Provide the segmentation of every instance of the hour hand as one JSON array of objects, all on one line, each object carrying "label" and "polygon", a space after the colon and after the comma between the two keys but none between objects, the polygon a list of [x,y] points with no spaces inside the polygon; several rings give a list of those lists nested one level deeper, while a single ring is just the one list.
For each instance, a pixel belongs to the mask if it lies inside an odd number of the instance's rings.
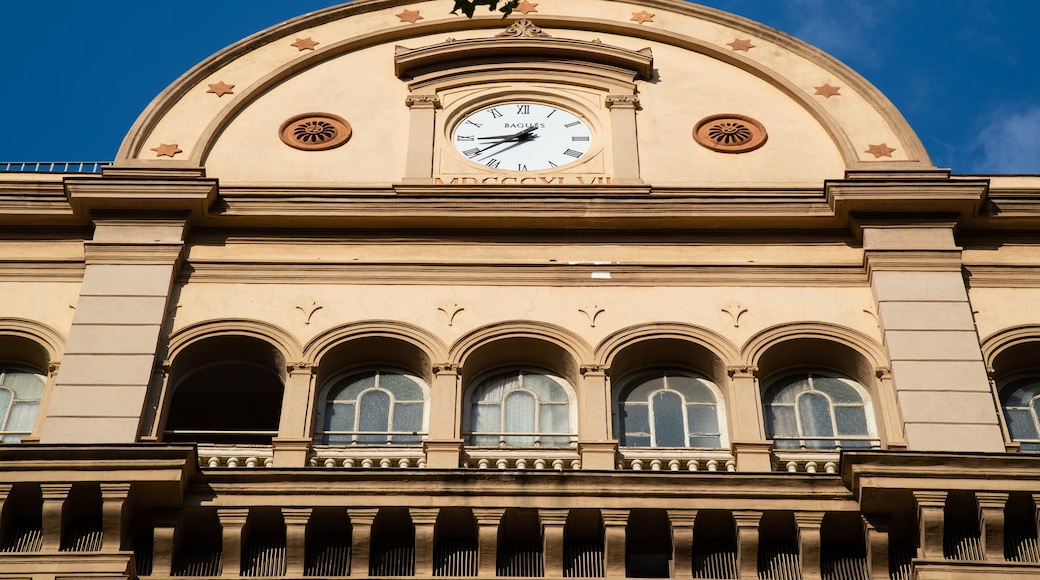
[{"label": "hour hand", "polygon": [[534,126],[530,126],[516,133],[508,135],[482,136],[476,138],[480,140],[499,139],[503,139],[507,140],[520,137],[533,132],[538,128]]}]

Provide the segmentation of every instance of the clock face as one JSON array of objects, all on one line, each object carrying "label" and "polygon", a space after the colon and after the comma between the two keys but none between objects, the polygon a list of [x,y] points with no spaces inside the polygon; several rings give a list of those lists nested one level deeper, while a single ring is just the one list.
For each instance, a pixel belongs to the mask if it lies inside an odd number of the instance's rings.
[{"label": "clock face", "polygon": [[454,128],[451,139],[458,151],[472,162],[503,171],[534,171],[554,168],[575,162],[588,152],[591,145],[592,133],[589,127],[581,118],[566,110],[551,105],[529,102],[502,102],[466,115]]}]

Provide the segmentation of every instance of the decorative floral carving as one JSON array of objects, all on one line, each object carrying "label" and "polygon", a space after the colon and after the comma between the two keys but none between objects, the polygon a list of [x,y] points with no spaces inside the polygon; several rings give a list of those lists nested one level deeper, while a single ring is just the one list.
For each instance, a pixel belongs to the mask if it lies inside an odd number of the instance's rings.
[{"label": "decorative floral carving", "polygon": [[711,116],[701,120],[696,125],[693,132],[693,137],[700,145],[715,151],[727,153],[742,153],[754,150],[762,146],[767,138],[766,130],[760,122],[747,116],[735,114],[722,114]]},{"label": "decorative floral carving", "polygon": [[612,94],[605,97],[605,103],[608,109],[616,107],[625,108],[639,107],[639,95],[630,95]]},{"label": "decorative floral carving", "polygon": [[454,319],[458,313],[463,311],[465,309],[456,303],[447,304],[447,303],[437,307],[437,309],[446,315],[447,319],[447,324],[450,328],[453,324]]},{"label": "decorative floral carving", "polygon": [[323,306],[317,304],[316,301],[312,301],[309,305],[299,306],[294,307],[302,312],[301,313],[304,315],[304,324],[309,326],[312,316],[319,310],[323,308]]},{"label": "decorative floral carving", "polygon": [[586,306],[577,310],[583,313],[589,318],[590,327],[595,327],[597,317],[605,311],[604,309],[597,306],[598,305],[593,304],[593,305]]},{"label": "decorative floral carving", "polygon": [[740,317],[749,310],[738,302],[734,301],[728,306],[721,309],[721,311],[730,315],[732,319],[734,328],[738,328]]},{"label": "decorative floral carving", "polygon": [[315,151],[331,149],[339,146],[347,142],[352,134],[352,130],[349,123],[341,117],[327,113],[305,113],[291,118],[284,122],[278,132],[283,142],[294,148],[309,151]]},{"label": "decorative floral carving", "polygon": [[514,23],[508,27],[503,32],[496,35],[496,37],[509,38],[551,38],[551,36],[543,31],[531,21],[526,19],[522,19]]}]

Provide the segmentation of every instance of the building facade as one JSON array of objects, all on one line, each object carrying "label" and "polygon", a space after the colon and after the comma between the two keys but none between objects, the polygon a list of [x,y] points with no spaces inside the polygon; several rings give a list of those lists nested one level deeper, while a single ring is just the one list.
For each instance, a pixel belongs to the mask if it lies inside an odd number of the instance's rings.
[{"label": "building facade", "polygon": [[232,45],[185,73],[142,113],[110,165],[0,172],[0,408],[4,409],[0,455],[0,579],[228,577],[566,577],[826,579],[995,578],[1040,576],[1036,500],[1040,488],[1040,296],[1040,176],[957,176],[934,166],[911,128],[883,95],[844,64],[782,32],[712,9],[677,1],[524,0],[509,17],[448,15],[445,1],[363,0],[301,16]]}]

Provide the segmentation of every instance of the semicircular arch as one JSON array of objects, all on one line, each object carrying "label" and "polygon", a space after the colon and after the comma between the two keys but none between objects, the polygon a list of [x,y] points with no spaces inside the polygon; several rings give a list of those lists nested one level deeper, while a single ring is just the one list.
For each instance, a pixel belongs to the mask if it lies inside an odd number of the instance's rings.
[{"label": "semicircular arch", "polygon": [[987,368],[992,368],[998,356],[1011,348],[1031,342],[1036,342],[1040,345],[1040,324],[1027,324],[1006,328],[993,333],[983,340],[980,344],[985,363]]},{"label": "semicircular arch", "polygon": [[464,367],[466,359],[480,347],[499,340],[515,338],[522,338],[540,340],[553,344],[567,352],[577,364],[583,364],[592,360],[592,350],[586,341],[572,332],[562,327],[549,323],[533,321],[504,321],[477,328],[458,339],[451,347],[448,354],[448,361]]},{"label": "semicircular arch", "polygon": [[198,322],[183,328],[171,335],[168,343],[167,358],[172,360],[187,347],[207,338],[220,337],[246,337],[259,339],[270,344],[279,350],[287,361],[299,361],[303,351],[299,342],[292,334],[278,326],[265,322],[249,319],[222,319]]},{"label": "semicircular arch", "polygon": [[424,351],[432,361],[445,361],[448,356],[448,349],[440,339],[421,327],[407,323],[387,320],[369,320],[350,323],[328,329],[310,340],[303,348],[302,361],[316,364],[332,348],[342,343],[357,339],[374,337],[396,339],[412,345]]},{"label": "semicircular arch", "polygon": [[[59,362],[65,347],[65,337],[55,329],[45,324],[33,320],[3,316],[0,320],[0,337],[11,336],[28,340],[37,344],[45,350],[47,358],[47,364],[53,364]],[[46,365],[42,370],[47,371]]]},{"label": "semicircular arch", "polygon": [[740,353],[733,343],[718,333],[695,325],[680,323],[657,322],[635,325],[621,329],[604,338],[595,348],[594,363],[609,367],[615,356],[627,347],[649,340],[664,339],[672,339],[690,342],[700,346],[714,354],[726,366],[738,365],[740,361]]},{"label": "semicircular arch", "polygon": [[764,353],[777,344],[798,339],[815,339],[833,342],[843,345],[861,354],[874,368],[887,366],[887,356],[883,347],[870,337],[858,331],[836,324],[824,322],[803,322],[799,323],[775,325],[756,334],[747,341],[741,350],[741,366],[756,366]]}]

